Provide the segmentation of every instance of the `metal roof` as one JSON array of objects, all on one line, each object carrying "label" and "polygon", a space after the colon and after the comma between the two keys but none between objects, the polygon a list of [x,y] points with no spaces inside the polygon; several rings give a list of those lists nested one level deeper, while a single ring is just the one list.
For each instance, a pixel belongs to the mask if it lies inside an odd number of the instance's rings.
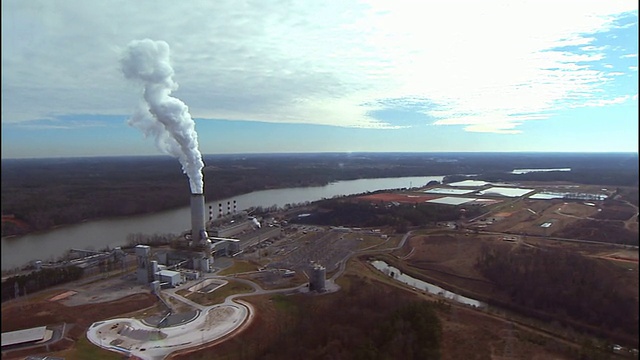
[{"label": "metal roof", "polygon": [[161,270],[156,273],[160,275],[161,276],[165,276],[172,277],[178,275],[180,275],[180,272],[178,272],[170,270]]},{"label": "metal roof", "polygon": [[46,331],[46,326],[37,327],[9,332],[1,333],[1,347],[17,344],[35,341],[42,340],[44,339]]}]

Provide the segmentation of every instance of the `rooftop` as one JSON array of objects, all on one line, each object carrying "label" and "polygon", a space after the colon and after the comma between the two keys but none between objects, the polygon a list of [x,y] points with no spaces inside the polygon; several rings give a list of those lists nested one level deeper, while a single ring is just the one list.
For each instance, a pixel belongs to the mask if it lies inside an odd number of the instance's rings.
[{"label": "rooftop", "polygon": [[37,327],[9,332],[1,333],[1,346],[3,347],[11,345],[42,340],[44,339],[46,332],[46,326]]}]

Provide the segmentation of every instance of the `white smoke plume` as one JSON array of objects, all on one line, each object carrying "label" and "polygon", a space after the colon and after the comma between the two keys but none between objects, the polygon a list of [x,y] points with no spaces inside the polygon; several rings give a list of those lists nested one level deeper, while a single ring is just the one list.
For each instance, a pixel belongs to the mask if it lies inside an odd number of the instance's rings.
[{"label": "white smoke plume", "polygon": [[124,52],[121,62],[122,72],[127,79],[140,81],[143,86],[143,99],[138,110],[129,120],[129,124],[142,130],[146,137],[152,136],[156,142],[156,146],[162,151],[179,159],[184,173],[189,177],[191,192],[199,194],[203,193],[203,180],[202,169],[204,165],[198,146],[197,134],[195,130],[195,123],[191,117],[187,106],[180,100],[169,95],[179,87],[172,79],[174,72],[170,64],[170,50],[167,42],[144,39],[130,42]]}]

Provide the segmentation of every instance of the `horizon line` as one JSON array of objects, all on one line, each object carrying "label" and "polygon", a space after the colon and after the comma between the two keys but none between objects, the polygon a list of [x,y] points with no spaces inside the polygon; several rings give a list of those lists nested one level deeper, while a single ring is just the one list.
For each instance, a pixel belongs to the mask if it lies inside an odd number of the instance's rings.
[{"label": "horizon line", "polygon": [[[212,153],[202,154],[202,157],[209,156],[253,156],[286,155],[321,155],[340,154],[344,155],[363,154],[439,154],[503,154],[601,154],[623,154],[638,155],[639,151],[542,151],[317,151],[313,152],[258,152],[236,153]],[[84,159],[109,158],[140,158],[161,157],[169,159],[175,159],[174,157],[164,154],[135,155],[89,155],[85,156],[81,155],[50,157],[14,157],[0,158],[1,161],[8,160],[43,160]]]}]

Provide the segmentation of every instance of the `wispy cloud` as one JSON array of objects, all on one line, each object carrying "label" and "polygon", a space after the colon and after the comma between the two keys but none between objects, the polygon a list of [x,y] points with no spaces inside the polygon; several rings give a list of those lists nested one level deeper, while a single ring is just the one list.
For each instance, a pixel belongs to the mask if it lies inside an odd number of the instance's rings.
[{"label": "wispy cloud", "polygon": [[615,98],[609,99],[597,99],[591,100],[587,102],[584,104],[585,106],[596,107],[608,106],[610,105],[621,104],[631,99],[633,99],[633,95],[623,95],[625,96],[620,96]]},{"label": "wispy cloud", "polygon": [[101,128],[109,126],[111,125],[103,121],[91,120],[73,120],[60,118],[58,119],[49,119],[33,120],[10,123],[7,124],[7,126],[30,130],[72,130],[88,128]]},{"label": "wispy cloud", "polygon": [[637,58],[638,56],[638,54],[627,54],[620,56],[620,58]]},{"label": "wispy cloud", "polygon": [[181,87],[173,94],[184,101],[195,118],[322,124],[347,127],[392,129],[402,127],[370,115],[386,108],[386,99],[417,99],[427,105],[421,111],[438,125],[457,125],[474,132],[516,133],[523,122],[545,119],[550,112],[597,102],[615,74],[596,69],[614,65],[602,63],[613,49],[598,42],[598,37],[622,26],[616,22],[623,16],[637,16],[637,3],[630,1],[592,1],[526,2],[498,1],[469,2],[445,1],[412,2],[408,1],[328,2],[318,1],[239,4],[234,1],[205,1],[175,2],[135,1],[86,2],[78,0],[25,2],[8,0],[2,4],[2,122],[8,122],[83,113],[126,114],[134,112],[137,89],[124,82],[116,66],[122,49],[130,40],[148,37],[170,43],[176,81]]}]

